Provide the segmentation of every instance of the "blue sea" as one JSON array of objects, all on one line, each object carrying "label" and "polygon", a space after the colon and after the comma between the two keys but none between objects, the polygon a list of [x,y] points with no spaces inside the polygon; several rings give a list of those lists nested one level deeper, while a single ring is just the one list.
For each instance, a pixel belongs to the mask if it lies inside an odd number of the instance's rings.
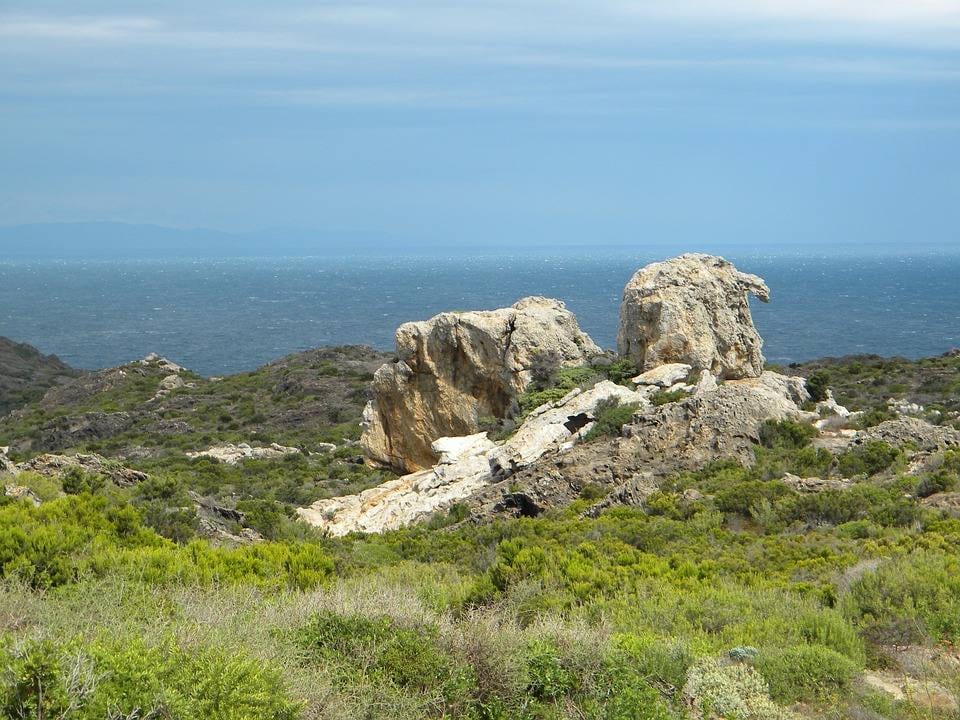
[{"label": "blue sea", "polygon": [[[510,255],[194,260],[0,261],[0,335],[29,343],[79,368],[107,367],[157,352],[202,374],[217,375],[252,369],[285,354],[322,345],[360,343],[390,350],[397,325],[448,310],[496,308],[532,294],[561,298],[575,312],[583,328],[605,347],[615,346],[619,300],[624,284],[637,268],[660,257],[621,251],[569,251],[554,254],[530,252]],[[854,353],[919,357],[939,354],[960,345],[960,252],[940,252],[914,256],[772,255],[730,255],[740,269],[763,276],[773,291],[771,303],[752,302],[755,321],[764,338],[767,360],[779,363]]]}]

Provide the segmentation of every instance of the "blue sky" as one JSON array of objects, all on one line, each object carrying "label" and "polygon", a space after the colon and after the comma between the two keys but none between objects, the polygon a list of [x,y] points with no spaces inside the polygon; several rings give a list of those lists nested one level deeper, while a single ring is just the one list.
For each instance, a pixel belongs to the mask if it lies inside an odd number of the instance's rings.
[{"label": "blue sky", "polygon": [[774,243],[960,243],[960,0],[581,0],[325,2],[1,0],[0,22],[0,224],[105,220],[239,231],[290,228],[366,233],[400,243],[633,244],[655,241],[691,247],[709,240],[760,247]]}]

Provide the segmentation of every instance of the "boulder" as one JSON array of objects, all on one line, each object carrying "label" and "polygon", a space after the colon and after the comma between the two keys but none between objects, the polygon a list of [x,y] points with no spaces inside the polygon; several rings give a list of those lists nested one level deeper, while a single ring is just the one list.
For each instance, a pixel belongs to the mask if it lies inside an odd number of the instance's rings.
[{"label": "boulder", "polygon": [[14,464],[6,455],[8,448],[0,448],[0,475],[13,472],[14,470]]},{"label": "boulder", "polygon": [[651,385],[663,388],[668,388],[687,379],[692,369],[690,365],[683,363],[668,363],[647,371],[633,378],[633,382],[638,385]]},{"label": "boulder", "polygon": [[859,432],[854,439],[854,444],[861,444],[867,441],[878,440],[898,447],[909,444],[919,451],[933,452],[953,448],[960,447],[960,431],[950,427],[933,425],[918,418],[904,416],[894,420],[889,420]]},{"label": "boulder", "polygon": [[31,488],[14,484],[6,484],[4,488],[4,496],[14,499],[23,499],[36,507],[41,505],[41,500]]},{"label": "boulder", "polygon": [[300,453],[298,448],[284,446],[274,443],[264,447],[253,447],[246,443],[235,444],[226,443],[221,445],[213,446],[203,451],[187,452],[186,455],[191,458],[208,457],[226,464],[235,464],[248,459],[272,459]]},{"label": "boulder", "polygon": [[734,457],[744,463],[753,463],[753,448],[759,440],[760,427],[768,419],[808,419],[799,406],[808,399],[803,380],[765,371],[760,377],[725,382],[712,389],[698,390],[687,398],[637,413],[630,424],[623,428],[623,434],[630,439],[630,452],[635,461],[644,461],[652,467],[665,466],[672,470],[693,469],[716,459]]},{"label": "boulder", "polygon": [[129,487],[144,481],[150,478],[146,473],[126,467],[116,462],[94,453],[81,453],[74,455],[43,454],[15,466],[15,475],[24,472],[33,472],[48,477],[59,477],[76,467],[88,473],[103,475],[119,486]]},{"label": "boulder", "polygon": [[844,490],[849,488],[853,484],[850,479],[840,478],[802,477],[787,472],[782,478],[782,482],[795,491],[802,493],[817,493],[829,490]]},{"label": "boulder", "polygon": [[637,272],[626,285],[621,305],[617,348],[621,356],[632,361],[642,370],[651,370],[665,364],[684,363],[696,370],[707,370],[721,380],[757,377],[763,372],[762,341],[753,324],[747,296],[752,293],[765,302],[769,300],[769,289],[760,277],[738,271],[731,263],[719,257],[701,254],[686,254],[673,259],[649,265]]},{"label": "boulder", "polygon": [[559,455],[565,453],[592,428],[595,419],[594,412],[601,403],[615,399],[622,403],[644,403],[642,395],[608,381],[604,381],[587,390],[571,392],[561,400],[543,405],[532,411],[515,435],[500,445],[495,444],[483,433],[460,437],[446,437],[434,441],[432,450],[439,458],[437,465],[430,469],[414,472],[358,494],[319,501],[297,511],[300,518],[334,536],[355,532],[381,532],[407,525],[455,503],[471,497],[493,482],[502,481],[548,454]]},{"label": "boulder", "polygon": [[413,472],[434,465],[439,458],[431,443],[440,437],[473,435],[481,428],[481,420],[506,418],[514,409],[517,396],[528,387],[538,364],[569,366],[584,364],[602,351],[579,327],[573,314],[558,300],[530,296],[507,308],[490,311],[443,313],[426,321],[405,323],[396,332],[397,361],[382,366],[373,377],[374,398],[364,411],[362,445],[369,462],[403,472]]}]

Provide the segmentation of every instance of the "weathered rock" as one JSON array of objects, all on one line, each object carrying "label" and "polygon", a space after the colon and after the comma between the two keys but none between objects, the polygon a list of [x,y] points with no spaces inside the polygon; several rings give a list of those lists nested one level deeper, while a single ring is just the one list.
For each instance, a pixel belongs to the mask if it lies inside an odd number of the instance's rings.
[{"label": "weathered rock", "polygon": [[270,459],[301,453],[298,448],[284,446],[274,443],[264,447],[253,447],[246,443],[235,444],[228,443],[211,447],[203,451],[187,452],[186,455],[191,458],[206,457],[228,464],[235,464],[248,459]]},{"label": "weathered rock", "polygon": [[479,431],[482,418],[504,418],[514,409],[516,397],[528,387],[535,364],[548,358],[561,366],[582,365],[600,351],[561,301],[538,297],[524,298],[509,308],[499,310],[440,314],[429,320],[404,324],[396,331],[397,362],[381,366],[373,380],[374,398],[365,410],[362,444],[370,462],[402,471],[414,471],[432,466],[439,458],[430,445],[439,437],[471,435]]},{"label": "weathered rock", "polygon": [[164,357],[152,352],[138,362],[142,365],[152,365],[164,370],[174,373],[178,373],[183,372],[184,368]]},{"label": "weathered rock", "polygon": [[895,420],[889,420],[859,432],[853,442],[858,444],[872,440],[879,440],[895,446],[902,446],[909,443],[918,451],[932,452],[960,446],[960,431],[950,427],[933,425],[917,418],[909,417],[901,417]]},{"label": "weathered rock", "polygon": [[41,505],[41,500],[31,488],[14,484],[6,484],[4,490],[4,496],[16,499],[24,499],[36,506]]},{"label": "weathered rock", "polygon": [[33,449],[50,449],[75,447],[85,442],[106,439],[125,432],[132,427],[136,419],[132,412],[118,412],[110,413],[96,411],[55,418],[41,427],[39,439]]},{"label": "weathered rock", "polygon": [[8,448],[0,448],[0,475],[7,473],[13,472],[15,468],[13,463],[7,456]]},{"label": "weathered rock", "polygon": [[828,490],[841,490],[848,489],[852,484],[852,480],[840,478],[800,477],[787,472],[782,479],[782,482],[798,492],[805,493],[816,493]]},{"label": "weathered rock", "polygon": [[623,432],[633,445],[633,453],[654,465],[667,463],[674,469],[693,468],[719,458],[734,457],[745,463],[753,463],[753,447],[758,442],[760,426],[768,419],[800,419],[806,417],[798,405],[808,397],[801,378],[792,378],[765,371],[760,377],[725,382],[712,391],[696,392],[691,396],[635,415],[632,423],[624,427]]},{"label": "weathered rock", "polygon": [[158,386],[156,393],[152,399],[157,400],[162,398],[175,390],[186,387],[188,385],[179,374],[171,374],[162,379]]},{"label": "weathered rock", "polygon": [[60,477],[73,468],[79,468],[85,472],[103,475],[116,484],[122,486],[132,486],[150,478],[146,473],[126,467],[117,462],[93,453],[66,455],[44,454],[17,465],[15,469],[16,474],[23,472],[33,472],[48,477]]},{"label": "weathered rock", "polygon": [[380,532],[406,525],[475,494],[495,480],[502,480],[547,454],[560,455],[589,431],[595,419],[593,413],[602,401],[614,398],[621,402],[643,402],[643,396],[605,380],[586,391],[573,391],[559,401],[546,404],[534,410],[513,437],[497,446],[484,433],[439,439],[433,443],[433,452],[441,458],[435,467],[406,475],[355,495],[318,501],[309,507],[298,509],[298,517],[334,536],[355,532]]},{"label": "weathered rock", "polygon": [[521,468],[529,465],[542,456],[547,449],[568,442],[575,442],[591,429],[595,418],[593,412],[601,400],[614,400],[623,405],[634,403],[649,406],[645,396],[609,381],[604,381],[587,390],[574,389],[559,401],[540,406],[530,413],[514,436],[490,454],[491,469],[498,478],[508,477]]},{"label": "weathered rock", "polygon": [[699,383],[692,396],[658,407],[652,407],[642,399],[631,423],[622,428],[623,437],[607,438],[576,446],[561,454],[548,454],[502,481],[484,487],[466,501],[474,518],[484,518],[499,514],[516,515],[527,511],[511,502],[509,495],[522,495],[529,499],[528,508],[550,509],[565,506],[577,498],[585,487],[592,486],[608,494],[587,512],[594,514],[608,507],[623,504],[641,506],[662,480],[680,471],[700,469],[706,462],[731,457],[748,464],[754,461],[753,453],[763,420],[784,418],[809,419],[797,406],[808,399],[802,379],[765,373],[761,378],[722,383]]},{"label": "weathered rock", "polygon": [[621,307],[617,345],[619,353],[642,369],[649,370],[668,363],[685,363],[697,370],[708,370],[719,379],[739,379],[759,376],[763,370],[762,341],[753,324],[747,296],[752,293],[765,302],[769,300],[769,290],[761,278],[737,271],[733,265],[722,258],[701,254],[686,254],[667,261],[652,264],[638,271],[625,286]]},{"label": "weathered rock", "polygon": [[936,493],[920,500],[920,504],[924,507],[936,510],[941,510],[953,516],[960,516],[960,492],[943,492]]},{"label": "weathered rock", "polygon": [[687,379],[693,367],[684,363],[669,363],[647,371],[633,378],[633,382],[638,385],[651,385],[666,388],[676,384]]}]

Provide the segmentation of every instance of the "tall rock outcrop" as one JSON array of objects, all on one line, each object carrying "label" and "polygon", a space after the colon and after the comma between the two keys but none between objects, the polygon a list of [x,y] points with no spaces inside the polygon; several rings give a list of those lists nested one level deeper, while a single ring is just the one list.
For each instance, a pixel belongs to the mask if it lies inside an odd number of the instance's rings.
[{"label": "tall rock outcrop", "polygon": [[548,357],[561,366],[582,365],[602,350],[579,327],[575,317],[561,301],[539,297],[527,297],[507,308],[490,311],[443,313],[426,321],[405,323],[396,332],[397,361],[380,367],[373,379],[374,398],[364,411],[364,430],[361,441],[367,460],[405,473],[433,466],[440,459],[431,446],[437,438],[476,434],[482,418],[504,418],[510,412],[518,395],[528,388],[537,359]]},{"label": "tall rock outcrop", "polygon": [[752,293],[765,302],[769,300],[769,289],[760,277],[740,272],[724,258],[702,254],[685,254],[675,258],[646,266],[637,272],[625,286],[621,307],[617,345],[620,355],[631,360],[642,370],[649,370],[668,363],[684,363],[698,370],[708,371],[721,380],[759,377],[763,371],[762,340],[754,327],[747,297]]}]

